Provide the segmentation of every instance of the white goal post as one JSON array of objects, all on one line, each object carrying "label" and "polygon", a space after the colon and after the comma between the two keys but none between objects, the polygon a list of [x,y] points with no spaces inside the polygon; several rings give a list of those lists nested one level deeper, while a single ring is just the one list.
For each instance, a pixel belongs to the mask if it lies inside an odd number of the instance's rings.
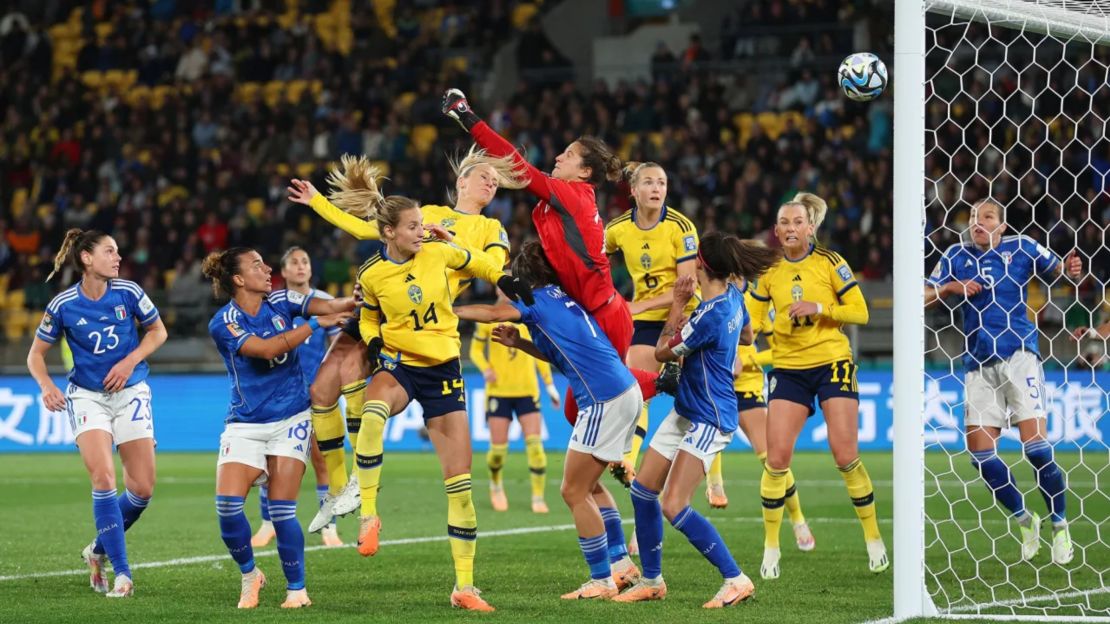
[{"label": "white goal post", "polygon": [[[928,328],[922,286],[939,250],[926,268],[928,204],[944,204],[944,229],[957,230],[948,218],[968,209],[984,186],[994,192],[997,172],[983,172],[996,162],[1005,170],[1007,153],[991,154],[993,136],[986,147],[962,142],[978,119],[981,93],[964,93],[970,74],[987,72],[993,84],[993,66],[1017,73],[1018,88],[1010,95],[1026,100],[1031,111],[1040,109],[1039,88],[1028,86],[1021,63],[1045,64],[1043,75],[1051,74],[1037,43],[1044,40],[1055,53],[1050,62],[1065,63],[1064,55],[1078,45],[1080,52],[1110,45],[1110,0],[895,0],[893,202],[895,251],[894,256],[893,423],[894,526],[893,539],[894,622],[915,617],[984,621],[1110,622],[1109,519],[1091,516],[1081,495],[1069,500],[1069,522],[1086,525],[1096,537],[1076,541],[1077,565],[1068,568],[1035,561],[1023,562],[1005,538],[1015,527],[972,470],[962,446],[963,434],[943,445],[927,437],[927,379],[934,395],[938,386],[927,367],[927,332],[940,333]],[[965,179],[958,179],[959,194],[941,199],[938,182],[926,169],[927,153],[942,141],[928,128],[929,106],[936,104],[934,77],[945,71],[972,109],[971,121],[960,121],[960,147],[974,162],[973,173],[986,181],[975,188]],[[1084,473],[1093,484],[1097,515],[1106,512],[1106,483],[1110,453],[1099,432],[1107,428],[1107,388],[1103,386],[1098,409],[1103,413],[1088,416],[1091,437],[1075,446],[1080,468],[1088,460],[1095,467]],[[1006,36],[997,41],[1009,58],[988,60],[988,46],[957,36],[955,46],[938,34],[944,27],[959,30],[965,23],[1016,32],[1012,50]],[[1020,447],[1010,446],[1006,456],[1031,508],[1044,510],[1028,465],[1020,465]],[[1061,371],[1054,393],[1069,385],[1099,388],[1094,372],[1081,382],[1068,370],[1076,363],[1051,348],[1041,354]],[[984,524],[993,523],[993,535],[954,512],[930,518],[926,511],[930,500],[975,512]],[[1058,210],[1061,222],[1067,197],[1031,205],[1029,211],[1033,230],[1040,211]],[[975,58],[954,68],[936,66],[935,59],[951,53],[953,60],[960,45]],[[942,402],[955,432],[962,432],[962,404],[950,398]],[[1013,123],[1020,138],[1027,124],[1041,121],[1047,138],[1051,122],[1031,113],[1027,121]],[[1042,332],[1042,341],[1060,340],[1067,330],[1065,309],[1055,334]],[[929,555],[938,546],[949,551],[943,564],[931,569]],[[952,379],[964,377],[958,354],[952,354]],[[1110,109],[1091,112],[1105,120],[1104,133],[1110,136]],[[1087,220],[1105,228],[1094,216],[1095,206],[1088,195]],[[928,455],[948,462],[931,474]],[[989,554],[976,553],[975,538],[988,543]],[[1042,194],[1051,196],[1054,188],[1048,172]],[[1110,89],[1110,70],[1105,70],[1101,89]],[[1053,283],[1042,284],[1051,304]],[[976,586],[946,589],[945,582]],[[1083,273],[1090,270],[1088,255],[1083,258]],[[1110,195],[1110,172],[1102,196]],[[955,332],[960,326],[955,321],[944,329]],[[1081,122],[1069,119],[1075,126],[1075,141]],[[1073,475],[1061,464],[1070,485]],[[1070,94],[1055,94],[1062,104]],[[1060,171],[1080,177],[1061,164]],[[975,572],[955,571],[961,564]],[[1083,64],[1070,68],[1077,77]],[[1071,305],[1080,303],[1077,288]],[[1040,230],[1046,240],[1054,233]],[[1099,323],[1096,314],[1087,325]],[[1026,234],[1021,228],[1008,233]]]}]

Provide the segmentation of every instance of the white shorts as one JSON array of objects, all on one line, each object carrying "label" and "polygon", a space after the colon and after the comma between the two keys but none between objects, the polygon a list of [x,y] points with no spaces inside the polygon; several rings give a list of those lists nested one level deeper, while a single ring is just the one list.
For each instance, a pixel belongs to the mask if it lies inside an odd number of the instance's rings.
[{"label": "white shorts", "polygon": [[965,380],[965,427],[982,426],[1004,428],[1022,421],[1037,418],[1045,418],[1043,369],[1038,357],[1028,351],[1019,351],[1009,358],[967,373]]},{"label": "white shorts", "polygon": [[599,460],[607,462],[618,462],[630,450],[636,424],[643,406],[642,394],[637,383],[623,393],[605,402],[580,410],[568,447],[569,450],[590,454]]},{"label": "white shorts", "polygon": [[649,446],[670,461],[673,462],[678,451],[684,451],[700,459],[707,474],[717,454],[727,447],[733,437],[733,433],[724,433],[714,426],[692,421],[681,416],[672,410],[661,424],[654,434]]},{"label": "white shorts", "polygon": [[70,383],[66,392],[67,411],[75,438],[90,430],[102,430],[111,434],[116,446],[135,440],[154,438],[151,403],[151,391],[145,380],[114,393],[87,390]]},{"label": "white shorts", "polygon": [[262,470],[268,476],[267,456],[290,457],[306,464],[310,453],[312,428],[310,411],[306,410],[279,421],[268,423],[227,423],[220,439],[220,448],[217,466],[235,462]]}]

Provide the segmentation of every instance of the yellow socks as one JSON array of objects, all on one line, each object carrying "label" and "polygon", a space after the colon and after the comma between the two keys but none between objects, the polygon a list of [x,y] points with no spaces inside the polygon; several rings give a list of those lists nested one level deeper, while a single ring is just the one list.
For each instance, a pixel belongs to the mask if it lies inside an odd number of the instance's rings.
[{"label": "yellow socks", "polygon": [[311,410],[313,427],[316,437],[318,446],[325,460],[329,481],[329,492],[336,495],[348,482],[344,447],[345,441],[343,422],[337,403],[330,406],[322,406],[312,405]]},{"label": "yellow socks", "polygon": [[[784,498],[785,508],[790,517],[791,523],[795,525],[805,523],[805,518],[801,509],[800,500],[797,493],[795,478],[791,470],[787,467],[785,479],[785,491]],[[758,458],[765,469],[767,452],[757,453]]]},{"label": "yellow socks", "polygon": [[385,402],[377,400],[365,401],[362,414],[362,420],[356,446],[356,459],[361,497],[361,516],[378,516],[376,504],[380,482],[383,457],[383,438],[385,424],[389,416],[389,407]]},{"label": "yellow socks", "polygon": [[546,455],[543,446],[541,435],[533,435],[525,437],[526,452],[527,460],[530,472],[531,488],[533,498],[543,498],[546,482]]},{"label": "yellow socks", "polygon": [[795,478],[791,470],[788,469],[786,475],[785,508],[790,518],[791,523],[795,525],[805,523],[805,517],[801,510],[800,499],[797,493]]},{"label": "yellow socks", "polygon": [[871,542],[881,539],[876,516],[872,482],[860,458],[857,458],[845,466],[838,467],[846,485],[857,515],[860,521],[866,541]]},{"label": "yellow socks", "polygon": [[487,463],[491,483],[496,487],[502,487],[502,471],[508,452],[508,444],[492,444],[491,442],[487,455]]},{"label": "yellow socks", "polygon": [[471,474],[466,473],[449,478],[444,481],[448,502],[448,536],[456,573],[456,587],[460,589],[474,584],[473,577],[474,560],[476,549],[477,526],[476,513],[472,499]]},{"label": "yellow socks", "polygon": [[778,470],[773,470],[768,466],[764,466],[763,475],[761,479],[760,492],[762,500],[765,535],[765,548],[779,548],[779,534],[782,521],[788,469]]},{"label": "yellow socks", "polygon": [[712,463],[707,476],[707,481],[709,485],[723,485],[722,462],[723,453],[718,453]]},{"label": "yellow socks", "polygon": [[648,403],[645,401],[640,416],[637,422],[629,453],[624,456],[625,461],[635,468],[641,447],[646,435],[648,424]]},{"label": "yellow socks", "polygon": [[341,394],[345,398],[346,408],[346,424],[348,433],[352,440],[356,439],[361,427],[362,411],[365,398],[365,389],[367,384],[365,380],[361,380],[341,386]]}]

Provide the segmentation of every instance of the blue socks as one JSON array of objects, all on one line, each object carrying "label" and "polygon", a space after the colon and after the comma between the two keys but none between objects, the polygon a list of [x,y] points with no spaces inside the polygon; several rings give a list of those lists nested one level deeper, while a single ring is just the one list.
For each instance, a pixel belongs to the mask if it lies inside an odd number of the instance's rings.
[{"label": "blue socks", "polygon": [[591,578],[602,580],[610,578],[612,574],[609,560],[606,533],[589,538],[579,536],[578,540],[583,554],[590,570]]},{"label": "blue socks", "polygon": [[1022,495],[1018,490],[1012,478],[1009,468],[996,454],[994,449],[982,451],[971,451],[971,464],[977,469],[997,500],[1016,518],[1022,518],[1026,513]]},{"label": "blue socks", "polygon": [[304,535],[296,517],[297,500],[274,500],[269,501],[270,513],[277,539],[277,549],[287,581],[287,589],[292,590],[305,589],[304,544]]},{"label": "blue socks", "polygon": [[1053,451],[1049,443],[1043,439],[1037,439],[1024,444],[1024,454],[1035,470],[1038,486],[1045,501],[1054,524],[1066,523],[1066,498],[1065,494],[1066,486],[1065,476],[1054,460]]},{"label": "blue socks", "polygon": [[268,489],[265,485],[259,486],[259,495],[260,513],[262,521],[271,521],[269,506]]},{"label": "blue socks", "polygon": [[608,555],[611,563],[616,563],[628,556],[627,547],[625,541],[620,513],[616,508],[601,507],[599,510],[603,520],[606,531],[608,547]]},{"label": "blue socks", "polygon": [[244,512],[244,497],[216,495],[216,506],[221,532],[221,536],[232,557],[240,567],[241,572],[245,574],[254,570],[255,566],[251,544],[251,528]]},{"label": "blue socks", "polygon": [[651,579],[658,578],[661,574],[661,568],[663,533],[663,517],[660,504],[658,500],[659,493],[647,488],[634,479],[630,489],[634,513],[636,535],[640,550],[640,559],[644,578]]},{"label": "blue socks", "polygon": [[127,556],[124,534],[124,520],[119,504],[116,499],[116,489],[100,490],[92,490],[94,522],[97,530],[97,542],[102,545],[110,560],[116,575],[131,577]]},{"label": "blue socks", "polygon": [[704,517],[688,505],[674,517],[671,523],[674,528],[682,532],[696,549],[719,570],[723,578],[734,578],[740,576],[741,571],[715,527]]},{"label": "blue socks", "polygon": [[[123,530],[127,531],[141,515],[148,505],[150,498],[143,498],[138,496],[126,489],[124,494],[119,496],[116,500],[122,517],[122,522]],[[97,554],[104,554],[105,550],[102,540],[98,535],[93,551]]]}]

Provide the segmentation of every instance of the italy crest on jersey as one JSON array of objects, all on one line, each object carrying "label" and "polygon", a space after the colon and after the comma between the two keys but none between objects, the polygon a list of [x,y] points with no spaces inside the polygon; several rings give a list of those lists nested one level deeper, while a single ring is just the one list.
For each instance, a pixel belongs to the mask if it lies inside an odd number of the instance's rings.
[{"label": "italy crest on jersey", "polygon": [[1012,256],[1010,252],[1002,252],[1002,254],[1001,254],[1004,264],[1008,265],[1011,264]]},{"label": "italy crest on jersey", "polygon": [[412,284],[408,289],[407,294],[411,301],[415,304],[421,304],[423,296],[422,290],[418,285]]},{"label": "italy crest on jersey", "polygon": [[125,306],[119,305],[114,307],[115,316],[117,320],[122,320],[126,319],[127,315]]},{"label": "italy crest on jersey", "polygon": [[274,316],[272,319],[272,323],[275,329],[280,332],[286,330],[286,325],[285,321],[282,317],[278,316]]}]

